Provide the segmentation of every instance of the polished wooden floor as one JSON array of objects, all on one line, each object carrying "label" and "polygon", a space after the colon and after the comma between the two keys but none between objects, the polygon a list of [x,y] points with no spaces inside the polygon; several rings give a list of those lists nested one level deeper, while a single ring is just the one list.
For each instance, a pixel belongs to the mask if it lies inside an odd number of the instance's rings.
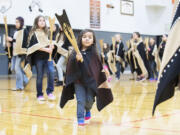
[{"label": "polished wooden floor", "polygon": [[[92,118],[90,122],[87,126],[83,127],[78,127],[76,121],[76,100],[71,101],[67,105],[63,110],[59,108],[59,99],[62,89],[61,87],[55,87],[55,93],[57,97],[57,100],[53,102],[46,101],[44,102],[38,102],[36,98],[35,79],[32,79],[30,83],[24,91],[11,91],[11,89],[15,87],[15,79],[12,77],[0,77],[0,135],[180,135],[180,93],[176,92],[175,97],[165,103],[161,104],[158,108],[156,112],[156,116],[152,117],[151,113],[155,94],[155,89],[156,85],[155,82],[140,82],[130,81],[128,75],[123,75],[120,81],[113,80],[111,84],[113,90],[114,98],[114,102],[106,108],[101,112],[98,112],[95,105],[93,106],[92,113]],[[44,90],[46,86],[45,84]]]}]

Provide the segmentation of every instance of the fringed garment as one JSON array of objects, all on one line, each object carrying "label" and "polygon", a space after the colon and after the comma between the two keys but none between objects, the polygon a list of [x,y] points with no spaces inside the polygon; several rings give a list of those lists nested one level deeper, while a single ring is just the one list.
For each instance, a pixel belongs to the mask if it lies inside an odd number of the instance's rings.
[{"label": "fringed garment", "polygon": [[65,79],[65,85],[62,92],[60,103],[60,107],[63,108],[68,101],[74,99],[75,90],[74,88],[74,84],[78,82],[82,83],[85,87],[90,88],[96,93],[96,97],[97,109],[100,111],[106,106],[112,102],[113,100],[113,96],[111,90],[108,85],[107,83],[107,79],[104,70],[103,72],[103,67],[100,59],[98,55],[92,47],[90,47],[84,52],[82,52],[83,58],[84,59],[83,63],[79,62],[77,62],[76,57],[76,53],[73,51],[68,61],[66,74]]},{"label": "fringed garment", "polygon": [[175,90],[176,87],[180,85],[178,85],[180,76],[180,37],[179,39],[180,33],[180,19],[179,21],[180,13],[180,4],[179,0],[177,0],[175,5],[174,12],[174,16],[171,29],[169,33],[167,42],[162,60],[158,81],[156,94],[153,109],[153,115],[154,115],[156,107],[161,103],[169,99],[174,96]]}]

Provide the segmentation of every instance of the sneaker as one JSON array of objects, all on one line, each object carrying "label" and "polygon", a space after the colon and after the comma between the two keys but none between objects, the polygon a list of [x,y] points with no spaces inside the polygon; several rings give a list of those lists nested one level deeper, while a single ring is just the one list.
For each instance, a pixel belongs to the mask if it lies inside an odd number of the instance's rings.
[{"label": "sneaker", "polygon": [[51,100],[55,100],[57,98],[51,93],[49,94],[48,95],[48,99]]},{"label": "sneaker", "polygon": [[149,81],[154,81],[155,79],[154,78],[150,78]]},{"label": "sneaker", "polygon": [[12,91],[22,91],[24,89],[18,88],[13,88]]},{"label": "sneaker", "polygon": [[38,99],[38,101],[45,101],[45,98],[42,96],[40,96],[36,99]]},{"label": "sneaker", "polygon": [[63,86],[63,81],[57,81],[55,84],[55,86]]},{"label": "sneaker", "polygon": [[145,81],[147,79],[144,77],[139,77],[141,78],[137,78],[137,80],[136,81],[142,82],[140,81]]},{"label": "sneaker", "polygon": [[116,79],[119,80],[121,80],[119,79],[121,78],[116,76]]},{"label": "sneaker", "polygon": [[145,81],[147,79],[144,77],[142,77],[140,81]]},{"label": "sneaker", "polygon": [[85,121],[83,120],[78,120],[78,126],[85,126]]},{"label": "sneaker", "polygon": [[85,120],[87,120],[91,119],[91,112],[89,111],[87,112],[86,112],[85,116]]},{"label": "sneaker", "polygon": [[108,77],[108,82],[111,82],[112,81],[112,77]]},{"label": "sneaker", "polygon": [[141,79],[142,78],[137,78],[136,81],[140,81]]}]

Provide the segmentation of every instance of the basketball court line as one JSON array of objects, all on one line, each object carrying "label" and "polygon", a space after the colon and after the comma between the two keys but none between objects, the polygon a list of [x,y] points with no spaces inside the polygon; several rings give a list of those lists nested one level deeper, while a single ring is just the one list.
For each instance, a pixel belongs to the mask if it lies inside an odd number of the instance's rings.
[{"label": "basketball court line", "polygon": [[[173,130],[163,129],[153,128],[134,126],[129,126],[131,123],[142,122],[150,120],[155,120],[160,118],[169,117],[171,116],[180,115],[180,111],[179,113],[165,114],[160,116],[145,118],[140,119],[136,120],[130,121],[119,123],[107,123],[97,122],[99,121],[95,122],[96,121],[90,123],[92,124],[89,125],[95,125],[99,124],[97,125],[102,124],[108,126],[115,126],[122,127],[133,128],[138,129],[149,130],[154,131],[167,132],[176,133],[180,133],[180,130]],[[15,114],[20,115],[30,116],[34,117],[45,118],[51,119],[62,120],[69,121],[73,122],[73,119],[67,118],[63,118],[59,117],[49,116],[34,114],[30,114],[19,112],[14,112],[2,110],[3,113]]]},{"label": "basketball court line", "polygon": [[171,130],[165,129],[151,128],[144,127],[134,126],[124,126],[124,125],[121,127],[127,127],[136,129],[147,130],[156,131],[163,132],[176,133],[180,133],[180,130],[172,130],[174,129]]}]

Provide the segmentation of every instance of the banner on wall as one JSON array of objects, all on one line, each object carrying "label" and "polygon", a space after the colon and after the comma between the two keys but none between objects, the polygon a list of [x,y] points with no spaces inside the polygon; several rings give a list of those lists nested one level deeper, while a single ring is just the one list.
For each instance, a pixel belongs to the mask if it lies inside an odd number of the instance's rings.
[{"label": "banner on wall", "polygon": [[93,28],[100,29],[101,24],[100,19],[100,0],[90,0],[90,28]]}]

